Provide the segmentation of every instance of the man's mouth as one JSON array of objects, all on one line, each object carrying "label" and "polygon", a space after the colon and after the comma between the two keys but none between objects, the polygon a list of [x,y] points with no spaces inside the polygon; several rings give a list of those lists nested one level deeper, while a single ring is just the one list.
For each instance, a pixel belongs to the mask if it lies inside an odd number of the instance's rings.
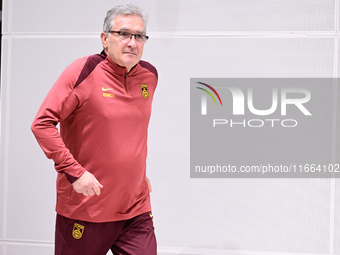
[{"label": "man's mouth", "polygon": [[131,55],[138,55],[136,53],[130,52],[124,52],[124,54]]}]

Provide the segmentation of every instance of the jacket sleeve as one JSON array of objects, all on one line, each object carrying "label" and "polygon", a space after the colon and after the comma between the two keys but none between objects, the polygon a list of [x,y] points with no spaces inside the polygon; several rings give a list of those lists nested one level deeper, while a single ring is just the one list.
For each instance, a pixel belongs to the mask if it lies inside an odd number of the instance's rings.
[{"label": "jacket sleeve", "polygon": [[72,183],[84,173],[85,169],[78,163],[64,143],[58,131],[57,124],[68,117],[79,105],[79,101],[77,97],[74,93],[74,86],[84,64],[87,59],[79,59],[66,68],[51,89],[42,104],[31,126],[31,129],[47,158],[52,159],[55,163],[55,169],[59,172],[65,174],[68,180]]}]

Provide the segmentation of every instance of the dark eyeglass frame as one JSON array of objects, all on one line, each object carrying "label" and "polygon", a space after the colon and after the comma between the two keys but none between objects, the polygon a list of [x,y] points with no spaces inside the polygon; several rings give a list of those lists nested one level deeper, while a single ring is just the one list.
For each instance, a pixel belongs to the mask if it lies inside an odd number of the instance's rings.
[{"label": "dark eyeglass frame", "polygon": [[131,40],[134,35],[136,41],[139,42],[146,42],[149,38],[149,36],[141,34],[135,34],[125,31],[116,31],[112,30],[108,32],[111,33],[115,33],[119,35],[119,36],[126,37],[122,40],[130,39]]}]

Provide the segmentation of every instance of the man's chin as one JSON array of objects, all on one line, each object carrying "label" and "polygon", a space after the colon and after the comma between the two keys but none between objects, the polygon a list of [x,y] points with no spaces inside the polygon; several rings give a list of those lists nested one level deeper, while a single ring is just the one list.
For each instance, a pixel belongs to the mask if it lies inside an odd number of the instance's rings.
[{"label": "man's chin", "polygon": [[139,61],[139,59],[135,59],[137,58],[133,59],[132,61],[126,61],[125,60],[124,65],[128,70],[135,66]]}]

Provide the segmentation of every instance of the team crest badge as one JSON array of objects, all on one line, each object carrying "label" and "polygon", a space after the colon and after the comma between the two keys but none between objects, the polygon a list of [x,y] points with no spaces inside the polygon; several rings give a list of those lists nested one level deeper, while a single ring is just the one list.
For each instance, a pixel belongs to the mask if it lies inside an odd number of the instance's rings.
[{"label": "team crest badge", "polygon": [[85,227],[79,224],[75,223],[73,229],[72,234],[75,239],[80,239],[82,237],[84,230]]},{"label": "team crest badge", "polygon": [[147,84],[141,84],[141,91],[144,98],[147,99],[149,98],[149,94]]}]

